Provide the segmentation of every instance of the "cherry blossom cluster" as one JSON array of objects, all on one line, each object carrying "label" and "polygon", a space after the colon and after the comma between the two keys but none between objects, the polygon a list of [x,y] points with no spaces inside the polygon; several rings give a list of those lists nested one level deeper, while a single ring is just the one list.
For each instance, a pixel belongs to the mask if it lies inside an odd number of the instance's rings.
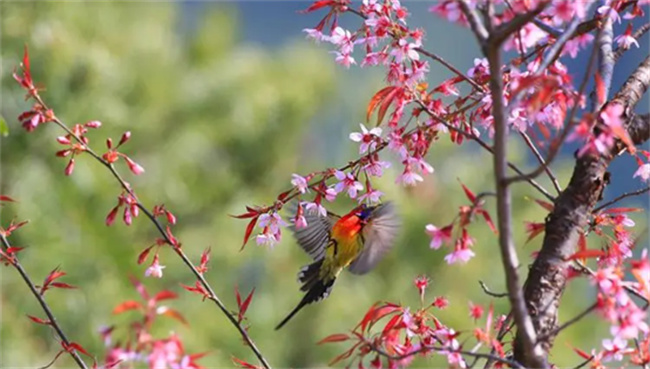
[{"label": "cherry blossom cluster", "polygon": [[504,346],[501,341],[504,335],[498,333],[506,328],[505,323],[506,319],[505,314],[495,318],[493,307],[490,307],[484,323],[478,324],[485,314],[485,309],[479,304],[469,303],[469,316],[477,324],[473,332],[474,343],[469,347],[471,335],[456,330],[448,326],[438,317],[436,312],[449,306],[448,300],[442,296],[435,297],[431,302],[425,302],[425,293],[430,281],[426,276],[420,276],[413,280],[421,299],[421,307],[413,310],[409,307],[387,302],[373,304],[363,318],[350,333],[336,333],[325,338],[318,343],[351,342],[351,347],[331,361],[329,365],[348,360],[347,368],[355,365],[359,368],[401,368],[409,366],[416,356],[425,357],[439,355],[445,357],[450,367],[467,368],[479,357],[489,358],[494,362],[492,367],[501,368],[508,363]]},{"label": "cherry blossom cluster", "polygon": [[[496,229],[490,215],[483,207],[484,202],[483,199],[484,195],[477,196],[463,184],[461,184],[464,191],[471,204],[461,206],[455,219],[449,224],[439,228],[432,224],[426,226],[426,233],[431,237],[430,248],[436,250],[444,244],[452,243],[453,239],[453,251],[445,256],[445,260],[448,264],[459,263],[465,263],[475,256],[472,246],[474,245],[474,239],[470,237],[467,227],[474,219],[476,215],[482,216],[492,231],[497,234]],[[454,238],[454,229],[456,229],[456,235]]]},{"label": "cherry blossom cluster", "polygon": [[191,354],[186,351],[180,336],[173,332],[166,337],[160,338],[156,337],[152,331],[157,318],[163,316],[174,319],[187,327],[188,323],[180,312],[165,305],[160,302],[178,298],[177,294],[168,290],[164,290],[152,296],[137,279],[132,277],[131,281],[143,301],[130,300],[123,302],[114,308],[113,314],[121,314],[129,312],[136,312],[140,317],[121,328],[114,326],[101,328],[100,333],[106,348],[104,368],[128,368],[144,364],[153,369],[196,369],[203,368],[197,361],[208,353],[199,353]]},{"label": "cherry blossom cluster", "polygon": [[[421,28],[410,28],[407,23],[409,12],[398,0],[364,0],[357,9],[347,0],[322,0],[313,2],[304,12],[327,11],[316,27],[304,30],[308,37],[334,46],[335,61],[347,67],[357,64],[355,54],[363,55],[360,67],[378,66],[384,68],[387,85],[376,93],[368,104],[366,122],[361,124],[361,131],[350,133],[350,139],[359,145],[359,160],[341,170],[328,170],[303,176],[294,174],[291,181],[293,189],[278,196],[278,204],[260,208],[249,214],[256,223],[261,213],[271,212],[270,218],[262,218],[260,235],[256,237],[257,244],[272,246],[280,240],[283,221],[278,212],[283,204],[296,197],[303,198],[312,188],[316,193],[312,201],[304,201],[307,210],[326,215],[321,199],[334,200],[337,194],[344,193],[350,198],[370,204],[379,203],[383,193],[372,186],[371,177],[380,177],[392,163],[379,159],[379,152],[386,148],[397,154],[402,168],[396,183],[408,186],[415,185],[435,170],[425,159],[433,143],[445,135],[458,144],[471,140],[479,141],[483,131],[489,136],[493,133],[492,100],[487,92],[490,75],[487,59],[478,59],[465,74],[443,63],[454,74],[437,86],[428,86],[425,80],[430,68],[426,57],[439,61],[439,57],[423,49],[422,44],[425,33]],[[504,97],[509,125],[515,131],[540,136],[537,142],[540,147],[553,140],[552,135],[570,127],[565,124],[569,110],[577,106],[584,107],[586,97],[574,88],[574,82],[565,65],[557,58],[547,61],[547,52],[558,39],[559,30],[575,20],[587,20],[591,3],[583,1],[553,0],[534,21],[526,24],[506,40],[503,48],[515,50],[520,54],[503,66]],[[631,147],[629,138],[621,127],[619,106],[614,105],[605,109],[598,117],[602,122],[597,135],[592,134],[598,120],[587,114],[569,135],[569,140],[581,140],[585,143],[580,153],[602,153],[610,149],[615,139],[622,139]],[[595,12],[594,19],[603,21],[607,15],[617,19],[619,12],[628,20],[644,14],[638,1],[608,1]],[[543,4],[542,0],[497,2],[493,21],[495,25],[506,23],[516,16]],[[430,12],[463,26],[469,26],[458,1],[440,1],[431,6]],[[580,50],[588,46],[594,37],[587,31],[572,36],[560,51],[560,55],[576,56]],[[343,14],[358,17],[362,23],[358,29],[343,29],[338,21]],[[301,213],[290,221],[299,228],[307,225]],[[467,1],[472,9],[484,4],[485,0]],[[469,84],[470,90],[464,95],[460,94],[459,84]],[[325,184],[328,179],[336,179],[337,183]],[[443,99],[453,99],[452,103],[443,103]],[[630,37],[631,25],[624,36]],[[370,121],[376,114],[376,123]],[[628,39],[625,44],[634,44]]]},{"label": "cherry blossom cluster", "polygon": [[[650,263],[647,249],[643,249],[639,256],[635,259],[633,251],[637,243],[628,229],[636,224],[625,213],[640,210],[632,208],[611,208],[596,214],[592,222],[592,231],[607,241],[607,246],[601,250],[590,250],[586,248],[586,239],[582,237],[579,243],[579,251],[570,258],[596,257],[597,268],[590,276],[590,280],[597,289],[596,309],[602,318],[610,324],[611,337],[602,340],[602,350],[591,350],[594,357],[593,368],[605,361],[622,361],[626,359],[630,364],[641,365],[650,363],[650,355],[647,345],[636,345],[631,343],[649,341],[650,331],[647,322],[647,310],[650,299]],[[629,272],[635,280],[624,280],[625,274]],[[645,302],[645,307],[641,307],[637,304],[638,298]]]}]

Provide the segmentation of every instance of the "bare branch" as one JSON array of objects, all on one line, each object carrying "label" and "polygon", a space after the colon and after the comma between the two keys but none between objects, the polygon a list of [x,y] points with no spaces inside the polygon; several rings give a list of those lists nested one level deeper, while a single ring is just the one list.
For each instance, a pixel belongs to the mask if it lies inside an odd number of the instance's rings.
[{"label": "bare branch", "polygon": [[604,203],[593,210],[594,213],[596,213],[603,209],[608,207],[625,198],[640,195],[646,193],[650,191],[650,187],[645,188],[634,191],[625,193],[605,203]]},{"label": "bare branch", "polygon": [[489,62],[490,72],[490,90],[493,102],[492,113],[494,120],[494,167],[496,179],[498,225],[500,252],[506,276],[506,282],[509,298],[515,321],[522,338],[524,354],[517,359],[529,366],[541,368],[548,367],[542,349],[536,345],[537,337],[520,285],[518,272],[519,262],[514,244],[512,240],[512,220],[511,195],[509,186],[506,181],[507,175],[507,123],[503,98],[503,84],[500,49],[496,47],[488,47],[486,56]]},{"label": "bare branch", "polygon": [[463,13],[468,20],[469,23],[480,44],[483,45],[487,40],[489,36],[488,32],[485,26],[475,10],[470,7],[466,0],[459,0],[458,2]]},{"label": "bare branch", "polygon": [[536,8],[526,13],[520,14],[515,17],[506,23],[499,25],[489,36],[491,44],[500,45],[504,41],[512,34],[522,28],[526,24],[530,22],[546,8],[550,2],[548,1],[540,1]]},{"label": "bare branch", "polygon": [[483,281],[479,280],[479,284],[483,291],[483,292],[492,297],[499,298],[507,297],[508,295],[508,293],[496,293],[491,291],[488,287]]},{"label": "bare branch", "polygon": [[[65,345],[65,347],[71,347],[71,342],[67,337],[58,323],[55,316],[49,306],[45,301],[43,296],[41,295],[29,276],[20,263],[16,257],[10,264],[17,270],[35,298],[40,304],[42,309],[48,318],[49,324],[55,331],[58,336]],[[88,368],[75,349],[71,348],[70,350],[66,350],[74,360],[78,367],[85,369]],[[11,247],[11,245],[6,237],[2,234],[0,234],[0,243],[5,251]]]},{"label": "bare branch", "polygon": [[539,151],[530,138],[525,132],[520,132],[521,137],[523,138],[527,146],[529,147],[540,164],[544,169],[558,194],[561,193],[562,190],[556,177],[550,167],[549,167]]},{"label": "bare branch", "polygon": [[[602,80],[602,86],[604,90],[604,97],[607,98],[611,84],[613,73],[615,60],[612,48],[613,36],[613,22],[610,16],[606,16],[603,27],[602,28],[598,35],[597,43],[599,50],[599,67],[598,72]],[[601,106],[594,104],[594,111],[600,110]]]}]

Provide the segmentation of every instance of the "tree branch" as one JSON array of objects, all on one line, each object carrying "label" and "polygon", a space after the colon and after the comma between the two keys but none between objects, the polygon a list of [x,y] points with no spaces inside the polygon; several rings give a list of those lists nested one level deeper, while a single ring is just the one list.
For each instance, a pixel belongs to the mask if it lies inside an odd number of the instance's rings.
[{"label": "tree branch", "polygon": [[548,366],[541,350],[536,344],[537,337],[519,282],[519,276],[517,270],[520,264],[516,253],[516,249],[512,240],[512,215],[510,187],[506,181],[507,175],[507,143],[508,133],[503,96],[504,96],[500,49],[497,45],[491,45],[485,48],[490,68],[490,90],[492,98],[492,113],[494,120],[494,166],[496,181],[499,242],[502,260],[506,276],[506,283],[510,302],[513,312],[515,323],[521,333],[523,348],[523,355],[518,357],[517,361],[521,362],[528,366],[543,368]]},{"label": "tree branch", "polygon": [[[136,205],[143,211],[156,228],[167,244],[171,246],[178,256],[182,259],[184,263],[191,271],[208,293],[208,298],[215,303],[218,307],[239,332],[246,343],[250,348],[263,366],[267,369],[271,367],[261,352],[257,347],[245,329],[230,312],[221,301],[205,278],[201,274],[191,260],[189,260],[180,247],[176,247],[163,227],[155,217],[138,199],[134,191],[122,177],[112,164],[105,160],[93,150],[61,120],[55,116],[52,121],[58,126],[65,131],[79,143],[84,147],[86,152],[102,165],[107,168],[123,189],[129,193],[136,201]],[[34,93],[34,99],[46,109],[49,109],[38,93]]]},{"label": "tree branch", "polygon": [[[56,320],[56,318],[49,306],[45,301],[43,296],[41,295],[29,276],[16,257],[10,263],[18,272],[38,302],[48,318],[49,324],[54,330],[64,344],[66,348],[70,347],[71,349],[65,349],[74,360],[80,368],[86,369],[88,368],[85,363],[81,358],[74,347],[71,347],[71,343]],[[5,251],[12,246],[4,235],[0,233],[0,243]]]},{"label": "tree branch", "polygon": [[[556,199],[553,210],[546,219],[546,230],[542,247],[530,270],[525,287],[525,297],[536,331],[540,336],[549,338],[541,343],[544,351],[548,353],[552,346],[554,337],[553,332],[556,329],[560,298],[566,286],[568,269],[571,263],[565,260],[574,252],[581,230],[588,225],[589,218],[606,185],[606,170],[614,155],[585,155],[577,159],[570,182],[562,194]],[[625,107],[624,113],[625,127],[637,145],[650,139],[650,129],[647,116],[636,116],[630,112],[650,84],[650,56],[648,56],[628,79],[613,99]],[[519,360],[525,357],[525,334],[519,330],[515,343],[515,358]],[[620,152],[625,146],[617,141],[614,153]]]}]

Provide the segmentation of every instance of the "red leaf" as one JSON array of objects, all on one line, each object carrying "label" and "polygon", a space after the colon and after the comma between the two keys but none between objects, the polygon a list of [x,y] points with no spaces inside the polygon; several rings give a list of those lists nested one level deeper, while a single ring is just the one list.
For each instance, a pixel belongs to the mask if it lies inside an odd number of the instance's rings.
[{"label": "red leaf", "polygon": [[179,296],[175,293],[171,291],[167,290],[163,290],[156,294],[153,299],[156,301],[160,301],[168,299],[174,299],[178,297]]},{"label": "red leaf", "polygon": [[604,210],[603,213],[614,214],[624,213],[631,212],[638,212],[643,210],[640,208],[621,207],[619,208],[612,208]]},{"label": "red leaf", "polygon": [[[387,99],[390,94],[394,94],[398,87],[394,86],[388,86],[378,91],[371,99],[368,105],[367,110],[367,115],[366,120],[369,121],[372,114],[377,107],[383,102]],[[383,119],[383,115],[381,115],[381,119],[378,115],[378,123]],[[385,110],[384,113],[385,115]]]},{"label": "red leaf", "polygon": [[60,282],[54,282],[50,284],[50,286],[58,288],[73,289],[77,288],[77,287],[70,285],[66,283]]},{"label": "red leaf", "polygon": [[461,182],[459,181],[467,197],[470,201],[470,202],[474,204],[476,200],[476,195],[470,190]]},{"label": "red leaf", "polygon": [[533,222],[524,222],[526,231],[529,235],[529,236],[526,241],[526,243],[527,243],[545,230],[545,223]]},{"label": "red leaf", "polygon": [[346,334],[333,334],[331,335],[326,337],[317,343],[318,344],[338,342],[342,342],[350,339],[350,337]]},{"label": "red leaf", "polygon": [[401,318],[401,315],[395,315],[389,321],[384,328],[382,332],[382,335],[386,335],[386,333],[392,329],[397,323]]},{"label": "red leaf", "polygon": [[329,366],[333,366],[336,363],[342,360],[346,359],[350,357],[354,351],[354,350],[354,349],[356,346],[351,349],[343,353],[336,357],[328,363]]},{"label": "red leaf", "polygon": [[605,87],[604,82],[602,78],[598,72],[595,75],[595,81],[596,93],[597,101],[596,99],[597,106],[601,106],[605,101],[606,100],[605,91]]},{"label": "red leaf", "polygon": [[238,317],[240,322],[242,321],[245,314],[249,306],[256,288],[253,288],[250,293],[244,301],[244,302],[240,304]]},{"label": "red leaf", "polygon": [[535,202],[546,210],[550,212],[551,212],[554,210],[554,206],[553,204],[542,200],[536,199],[535,198]]},{"label": "red leaf", "polygon": [[239,219],[253,218],[259,214],[257,211],[249,211],[249,212],[239,215],[230,215],[231,217]]},{"label": "red leaf", "polygon": [[482,214],[485,219],[485,220],[489,227],[493,232],[493,233],[498,234],[498,231],[495,226],[489,214],[486,210],[480,208],[479,213]]},{"label": "red leaf", "polygon": [[13,246],[6,249],[7,254],[15,254],[20,251],[24,249],[24,247],[21,247]]},{"label": "red leaf", "polygon": [[11,202],[15,202],[15,200],[8,196],[2,195],[0,195],[0,201]]},{"label": "red leaf", "polygon": [[147,258],[150,252],[154,245],[150,246],[144,250],[139,254],[137,262],[139,265],[143,263]]},{"label": "red leaf", "polygon": [[584,259],[591,258],[601,257],[605,255],[605,253],[603,250],[589,249],[587,250],[579,251],[568,257],[567,260],[568,261],[580,259]]},{"label": "red leaf", "polygon": [[29,315],[27,315],[28,318],[34,322],[39,324],[50,325],[51,325],[51,322],[48,320],[41,319],[37,317]]},{"label": "red leaf", "polygon": [[241,248],[240,251],[243,250],[250,237],[259,217],[255,216],[249,223],[247,226],[244,237],[243,243]]},{"label": "red leaf", "polygon": [[129,300],[120,304],[114,308],[113,313],[114,314],[119,314],[129,310],[142,309],[142,305],[139,302],[131,300]]},{"label": "red leaf", "polygon": [[320,1],[316,1],[306,9],[299,12],[304,13],[309,13],[327,6],[331,6],[331,5],[335,4],[335,0],[318,0]]},{"label": "red leaf", "polygon": [[243,368],[252,369],[261,369],[261,367],[259,366],[254,365],[239,359],[233,356],[231,359],[235,365],[236,365]]},{"label": "red leaf", "polygon": [[158,314],[161,315],[167,316],[169,317],[177,320],[184,324],[184,325],[189,326],[189,324],[179,311],[173,309],[167,308],[163,308],[158,311]]},{"label": "red leaf", "polygon": [[386,95],[378,111],[377,120],[376,126],[379,126],[384,118],[387,111],[390,106],[397,97],[399,92],[402,90],[396,87],[394,89],[387,94]]},{"label": "red leaf", "polygon": [[94,357],[79,344],[74,342],[73,342],[66,346],[64,342],[62,342],[62,345],[66,351],[69,351],[71,349],[78,351],[87,356],[94,359]]},{"label": "red leaf", "polygon": [[593,356],[577,348],[573,348],[574,351],[580,356],[585,359],[591,359],[592,357]]},{"label": "red leaf", "polygon": [[26,75],[29,75],[30,71],[30,63],[27,45],[25,45],[24,50],[23,60],[22,62],[24,70]]}]

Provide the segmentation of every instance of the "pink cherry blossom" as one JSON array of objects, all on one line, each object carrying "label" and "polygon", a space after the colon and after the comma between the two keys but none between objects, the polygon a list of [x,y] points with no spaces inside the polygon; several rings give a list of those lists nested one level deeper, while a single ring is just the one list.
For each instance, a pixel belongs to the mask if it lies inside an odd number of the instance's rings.
[{"label": "pink cherry blossom", "polygon": [[616,41],[618,45],[624,49],[629,49],[631,45],[636,45],[637,48],[640,48],[639,44],[636,39],[632,36],[632,24],[628,24],[626,31],[622,34],[616,37],[614,41]]},{"label": "pink cherry blossom", "polygon": [[299,192],[303,194],[309,191],[308,185],[308,181],[306,178],[294,173],[292,176],[291,184],[299,190]]},{"label": "pink cherry blossom", "polygon": [[376,148],[377,144],[381,139],[382,128],[378,127],[375,127],[370,130],[367,129],[364,124],[361,123],[360,126],[362,132],[356,132],[350,133],[349,137],[352,141],[356,142],[360,142],[359,154],[363,154],[369,150],[373,152]]},{"label": "pink cherry blossom", "polygon": [[458,262],[465,263],[475,256],[475,253],[470,249],[465,248],[463,249],[456,249],[451,253],[445,256],[445,260],[448,264],[452,264]]},{"label": "pink cherry blossom", "polygon": [[327,211],[319,202],[318,204],[314,202],[302,202],[301,205],[304,206],[305,210],[306,211],[311,214],[317,214],[323,217],[327,217]]},{"label": "pink cherry blossom", "polygon": [[351,54],[353,50],[354,46],[354,42],[351,35],[350,31],[344,29],[340,27],[337,27],[333,30],[332,34],[328,39],[331,43],[338,46],[341,54]]},{"label": "pink cherry blossom", "polygon": [[335,171],[335,176],[340,182],[335,185],[334,189],[336,193],[340,193],[344,191],[347,191],[349,197],[353,199],[357,197],[357,193],[364,188],[362,184],[350,173],[347,174],[341,171]]},{"label": "pink cherry blossom", "polygon": [[146,277],[150,277],[161,278],[163,274],[162,270],[166,267],[164,266],[159,264],[159,257],[157,253],[154,257],[152,264],[146,269],[145,274]]},{"label": "pink cherry blossom", "polygon": [[371,188],[357,199],[360,204],[364,202],[368,205],[374,205],[380,203],[380,198],[384,195],[381,191]]},{"label": "pink cherry blossom", "polygon": [[427,224],[425,228],[427,233],[431,238],[430,244],[430,248],[435,250],[439,249],[442,244],[451,240],[451,234],[452,228],[451,226],[447,226],[440,229],[432,224]]}]

